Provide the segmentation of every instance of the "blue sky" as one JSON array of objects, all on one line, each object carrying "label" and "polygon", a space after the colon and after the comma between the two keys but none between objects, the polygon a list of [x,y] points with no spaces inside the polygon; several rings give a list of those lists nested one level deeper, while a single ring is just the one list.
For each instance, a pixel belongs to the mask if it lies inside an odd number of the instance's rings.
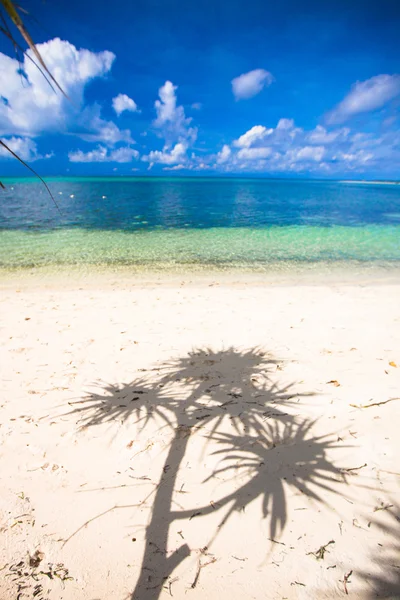
[{"label": "blue sky", "polygon": [[[332,178],[400,178],[400,2],[396,0],[281,1],[276,3],[248,0],[187,2],[167,0],[120,1],[91,3],[60,0],[55,3],[28,0],[23,4],[35,18],[26,22],[47,64],[72,101],[55,94],[26,57],[21,69],[5,38],[0,41],[0,68],[2,87],[0,110],[0,136],[41,174],[56,175],[112,174],[119,175],[237,175]],[[15,160],[1,153],[0,168],[2,175],[26,174]]]}]

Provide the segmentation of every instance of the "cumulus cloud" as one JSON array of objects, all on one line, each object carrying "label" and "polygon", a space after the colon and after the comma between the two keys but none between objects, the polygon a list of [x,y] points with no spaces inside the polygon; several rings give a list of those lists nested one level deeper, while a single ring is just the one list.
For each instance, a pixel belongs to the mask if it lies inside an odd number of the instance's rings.
[{"label": "cumulus cloud", "polygon": [[101,107],[97,104],[93,104],[83,109],[81,113],[77,116],[73,126],[71,123],[70,133],[77,135],[82,139],[89,142],[102,142],[108,145],[114,145],[121,141],[129,144],[134,143],[129,129],[121,130],[114,122],[105,120],[101,116]]},{"label": "cumulus cloud", "polygon": [[347,164],[352,168],[354,164],[359,165],[365,164],[370,161],[374,158],[374,154],[361,149],[362,150],[357,150],[353,152],[345,152],[339,151],[337,155],[333,156],[333,160],[339,161],[343,161]]},{"label": "cumulus cloud", "polygon": [[282,118],[278,121],[277,128],[275,129],[285,131],[289,130],[293,130],[295,127],[294,119]]},{"label": "cumulus cloud", "polygon": [[233,141],[233,145],[238,148],[252,148],[256,147],[260,148],[278,146],[280,149],[289,147],[293,144],[296,138],[303,137],[304,133],[302,129],[296,127],[293,119],[283,118],[278,121],[276,128],[267,128],[261,125],[254,126],[237,139]]},{"label": "cumulus cloud", "polygon": [[237,152],[237,157],[242,160],[255,160],[263,158],[266,158],[272,154],[272,149],[267,147],[258,147],[256,148],[243,148]]},{"label": "cumulus cloud", "polygon": [[264,126],[256,125],[246,132],[233,142],[234,146],[241,148],[248,148],[254,144],[258,142],[262,142],[268,136],[272,134],[274,130],[271,128],[268,129]]},{"label": "cumulus cloud", "polygon": [[125,111],[135,112],[139,112],[137,105],[135,101],[125,94],[120,93],[120,94],[112,99],[112,105],[114,110],[118,116]]},{"label": "cumulus cloud", "polygon": [[[215,169],[230,172],[298,173],[313,173],[317,175],[332,175],[358,172],[362,173],[373,168],[382,172],[400,167],[400,131],[389,131],[378,137],[370,133],[351,133],[350,129],[345,127],[328,129],[319,125],[314,129],[308,131],[296,126],[292,119],[280,119],[274,129],[257,124],[231,143],[230,147],[225,145],[222,151],[210,158]],[[224,160],[220,160],[223,152]]]},{"label": "cumulus cloud", "polygon": [[163,151],[151,151],[147,156],[143,156],[141,160],[151,163],[151,164],[156,163],[171,165],[175,163],[180,163],[186,159],[186,155],[187,147],[184,143],[179,142],[170,150],[168,146],[164,146]]},{"label": "cumulus cloud", "polygon": [[324,156],[325,152],[325,148],[322,146],[304,146],[302,147],[288,150],[286,154],[286,158],[293,162],[305,162],[309,161],[320,162]]},{"label": "cumulus cloud", "polygon": [[185,112],[183,106],[177,105],[177,101],[176,90],[179,88],[169,81],[166,81],[164,85],[159,90],[159,100],[155,100],[155,106],[157,117],[153,123],[154,127],[159,130],[167,145],[171,145],[176,142],[184,142],[188,144],[193,143],[197,137],[197,129],[190,126],[192,119],[185,116]]},{"label": "cumulus cloud", "polygon": [[[27,162],[32,162],[37,160],[50,158],[54,155],[50,153],[42,156],[38,151],[36,142],[30,138],[24,137],[16,137],[14,136],[3,140],[8,147],[23,160]],[[13,158],[12,154],[3,147],[0,147],[0,158],[2,159]]]},{"label": "cumulus cloud", "polygon": [[349,93],[327,116],[327,122],[330,124],[338,124],[346,121],[357,114],[370,112],[384,107],[388,102],[400,95],[400,75],[394,75],[382,74],[361,82],[356,82],[352,87]]},{"label": "cumulus cloud", "polygon": [[[105,76],[110,70],[116,56],[110,51],[92,52],[86,49],[78,49],[71,43],[56,38],[47,42],[36,45],[50,71],[70,99],[65,98],[60,92],[54,92],[34,64],[25,56],[21,67],[17,60],[0,53],[0,71],[2,75],[2,93],[3,101],[0,105],[0,135],[18,135],[26,137],[35,137],[45,133],[57,132],[88,136],[92,139],[98,139],[107,143],[113,143],[131,138],[126,132],[119,133],[118,127],[114,123],[101,119],[99,106],[85,106],[84,91],[88,83],[96,78]],[[26,53],[32,57],[31,50]]]},{"label": "cumulus cloud", "polygon": [[112,150],[103,146],[99,146],[95,149],[87,152],[86,153],[81,150],[71,151],[68,155],[70,162],[79,163],[103,163],[107,162],[128,163],[135,159],[138,159],[139,155],[138,151],[129,147],[123,147]]},{"label": "cumulus cloud", "polygon": [[197,128],[191,126],[192,119],[186,117],[183,106],[177,104],[176,86],[170,81],[166,81],[164,85],[159,89],[159,99],[155,101],[156,118],[153,122],[153,125],[160,137],[164,138],[164,145],[162,150],[152,150],[141,159],[149,163],[149,169],[156,163],[168,165],[183,164],[189,169],[190,165],[187,158],[187,151],[197,138]]},{"label": "cumulus cloud", "polygon": [[247,99],[252,97],[261,92],[264,88],[269,86],[275,80],[271,73],[263,69],[256,69],[234,78],[231,82],[232,86],[232,90],[236,100]]},{"label": "cumulus cloud", "polygon": [[222,164],[226,163],[229,159],[231,154],[231,150],[229,146],[228,145],[224,145],[222,149],[217,154],[217,164]]},{"label": "cumulus cloud", "polygon": [[189,168],[183,164],[179,164],[169,167],[163,167],[163,170],[166,171],[176,171],[184,169],[185,169]]},{"label": "cumulus cloud", "polygon": [[212,166],[205,162],[201,161],[199,162],[193,166],[193,170],[198,171],[202,171],[212,169]]},{"label": "cumulus cloud", "polygon": [[309,133],[307,138],[310,143],[315,144],[330,144],[341,139],[343,141],[349,136],[350,132],[350,128],[342,128],[338,129],[328,132],[324,126],[317,125],[315,129]]}]

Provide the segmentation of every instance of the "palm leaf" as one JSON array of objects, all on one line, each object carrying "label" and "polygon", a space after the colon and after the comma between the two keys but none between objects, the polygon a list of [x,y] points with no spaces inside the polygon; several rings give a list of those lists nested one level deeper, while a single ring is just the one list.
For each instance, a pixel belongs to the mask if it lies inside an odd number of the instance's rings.
[{"label": "palm leaf", "polygon": [[[60,209],[55,199],[48,186],[42,177],[31,167],[22,159],[6,144],[0,139],[0,146],[4,147],[7,151],[29,170],[42,182],[61,215]],[[5,187],[0,181],[0,186],[4,189]]]},{"label": "palm leaf", "polygon": [[[0,0],[7,14],[15,26],[16,27],[43,69],[59,90],[66,98],[67,95],[48,69],[42,57],[25,26],[19,14],[17,9],[12,0]],[[13,43],[16,44],[15,39],[12,39]]]},{"label": "palm leaf", "polygon": [[[51,82],[53,82],[60,92],[68,99],[67,95],[48,69],[42,57],[25,26],[20,16],[18,11],[26,13],[22,8],[14,4],[13,0],[0,0],[2,6],[11,21],[18,30],[32,52],[33,58],[29,53],[25,51],[17,41],[11,31],[1,11],[0,16],[4,26],[0,26],[0,33],[2,33],[11,41],[18,58],[18,50],[22,52],[38,69],[52,89],[55,90]],[[0,145],[4,148],[39,179],[44,185],[55,205],[60,212],[59,207],[47,184],[39,174],[14,152],[12,151],[6,143],[0,140]],[[0,180],[0,187],[5,189],[5,187]]]},{"label": "palm leaf", "polygon": [[8,38],[11,42],[14,47],[16,57],[22,68],[21,61],[18,54],[18,51],[22,52],[23,55],[34,64],[44,78],[47,82],[51,89],[55,92],[55,89],[52,84],[49,78],[47,77],[45,72],[40,66],[22,47],[14,38],[3,16],[0,12],[0,18],[4,25],[4,27],[0,25],[0,32]]}]

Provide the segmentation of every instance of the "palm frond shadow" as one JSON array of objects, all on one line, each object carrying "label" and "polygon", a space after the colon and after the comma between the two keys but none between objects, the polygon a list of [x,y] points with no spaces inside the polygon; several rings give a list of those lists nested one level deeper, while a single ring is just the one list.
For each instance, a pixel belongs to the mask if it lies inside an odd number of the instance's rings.
[{"label": "palm frond shadow", "polygon": [[265,418],[288,416],[278,406],[293,404],[301,394],[293,392],[291,385],[280,387],[271,380],[271,372],[276,369],[276,361],[259,349],[240,351],[232,348],[219,352],[208,349],[202,349],[191,352],[188,356],[165,363],[127,384],[108,384],[88,395],[77,404],[72,413],[79,417],[82,428],[118,421],[123,422],[134,419],[143,428],[153,419],[159,419],[173,430],[179,425],[210,425],[212,434],[218,430],[223,420],[227,417],[231,419],[238,432],[263,432]]},{"label": "palm frond shadow", "polygon": [[[329,462],[328,452],[335,450],[335,444],[326,438],[312,436],[311,428],[315,424],[305,419],[298,419],[283,407],[297,406],[301,395],[312,396],[297,393],[293,385],[280,386],[277,382],[277,362],[267,353],[259,349],[241,350],[232,347],[218,352],[208,348],[193,351],[185,357],[173,360],[147,372],[129,384],[105,386],[74,405],[73,414],[79,417],[78,423],[84,428],[118,422],[138,426],[141,432],[152,421],[159,422],[171,431],[171,440],[165,458],[165,465],[153,497],[150,520],[147,527],[143,560],[132,599],[155,600],[159,597],[164,583],[191,552],[186,542],[172,552],[167,548],[172,522],[192,517],[193,510],[174,510],[174,496],[178,474],[193,433],[201,429],[206,442],[219,445],[216,451],[221,457],[220,467],[207,478],[221,475],[229,477],[233,470],[246,471],[245,481],[214,503],[224,517],[216,533],[210,532],[211,543],[233,512],[261,497],[264,517],[269,516],[272,537],[283,530],[287,520],[286,492],[291,486],[317,501],[323,502],[322,491],[333,491],[332,482],[342,472]],[[202,508],[194,507],[205,517],[215,509],[209,505]]]},{"label": "palm frond shadow", "polygon": [[346,481],[342,470],[332,464],[327,455],[338,447],[332,436],[312,436],[312,429],[316,422],[305,419],[298,422],[292,420],[288,423],[277,422],[267,423],[262,434],[255,436],[241,436],[222,433],[214,436],[214,441],[222,446],[213,453],[222,456],[220,465],[205,481],[221,476],[236,479],[239,473],[246,481],[227,496],[218,500],[219,506],[230,505],[228,512],[224,516],[221,525],[225,524],[234,512],[242,510],[258,498],[261,498],[263,518],[270,517],[270,534],[272,539],[283,532],[287,519],[287,490],[296,491],[313,500],[322,504],[327,503],[327,493],[335,493],[337,485]]},{"label": "palm frond shadow", "polygon": [[400,598],[400,507],[397,503],[389,510],[385,511],[385,516],[390,523],[379,523],[379,530],[386,535],[385,543],[378,546],[383,550],[371,557],[375,566],[378,566],[381,574],[377,574],[369,572],[362,572],[358,574],[366,581],[367,581],[371,588],[371,592],[365,597],[369,600],[374,600],[378,598],[383,598],[393,600]]},{"label": "palm frond shadow", "polygon": [[162,389],[143,378],[139,378],[127,384],[107,384],[103,386],[96,386],[96,391],[91,392],[81,401],[73,403],[76,407],[69,413],[77,417],[81,429],[107,424],[111,424],[116,421],[122,423],[132,422],[138,424],[140,431],[144,429],[151,419],[160,419],[163,423],[171,428],[174,426],[171,418],[174,413],[176,401],[162,393]]}]

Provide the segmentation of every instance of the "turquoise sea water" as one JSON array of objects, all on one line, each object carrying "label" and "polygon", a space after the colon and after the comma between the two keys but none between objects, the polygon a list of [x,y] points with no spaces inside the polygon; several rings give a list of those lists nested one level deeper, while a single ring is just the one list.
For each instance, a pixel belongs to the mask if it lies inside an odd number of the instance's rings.
[{"label": "turquoise sea water", "polygon": [[10,269],[24,267],[72,265],[127,265],[133,268],[152,268],[165,270],[190,267],[256,270],[267,270],[271,268],[289,269],[300,265],[331,264],[336,263],[364,266],[376,265],[388,268],[400,266],[400,185],[374,185],[333,182],[254,179],[156,178],[52,178],[48,183],[59,206],[58,212],[41,183],[31,179],[5,180],[6,189],[0,192],[0,267]]}]

